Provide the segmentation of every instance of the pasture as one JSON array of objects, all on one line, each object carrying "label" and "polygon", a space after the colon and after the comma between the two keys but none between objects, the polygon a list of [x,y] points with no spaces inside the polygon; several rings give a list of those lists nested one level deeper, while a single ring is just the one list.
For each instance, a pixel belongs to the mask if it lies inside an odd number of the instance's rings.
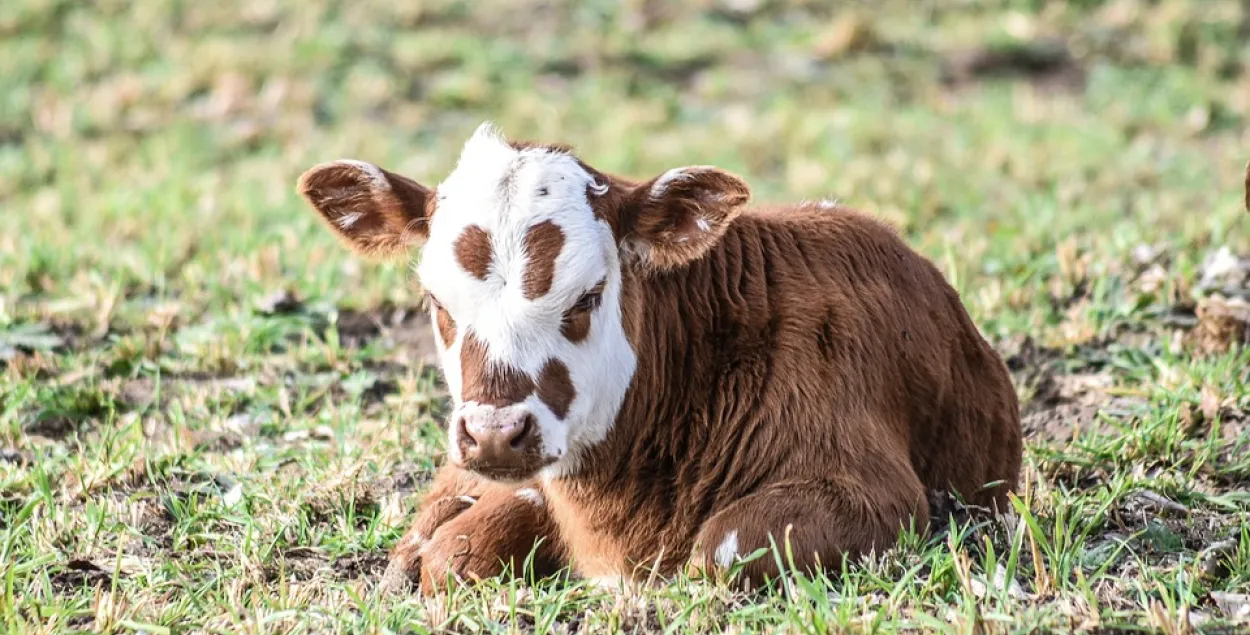
[{"label": "pasture", "polygon": [[[0,626],[9,633],[604,632],[1245,632],[1250,623],[1250,236],[1244,186],[1250,143],[1250,2],[1239,0],[885,0],[874,3],[797,0],[387,1],[7,0],[0,12],[0,556]],[[337,242],[293,191],[301,171],[339,156],[367,159],[430,184],[447,174],[473,128],[488,118],[513,137],[568,143],[597,168],[642,178],[682,164],[714,164],[744,176],[758,202],[831,198],[889,221],[951,280],[983,333],[1007,361],[1021,399],[1027,449],[1022,484],[1011,513],[994,518],[947,500],[932,530],[826,578],[798,578],[769,594],[742,594],[724,585],[675,579],[618,595],[567,579],[486,582],[437,599],[379,594],[377,580],[443,453],[446,403],[421,292],[404,263],[363,263]]]}]

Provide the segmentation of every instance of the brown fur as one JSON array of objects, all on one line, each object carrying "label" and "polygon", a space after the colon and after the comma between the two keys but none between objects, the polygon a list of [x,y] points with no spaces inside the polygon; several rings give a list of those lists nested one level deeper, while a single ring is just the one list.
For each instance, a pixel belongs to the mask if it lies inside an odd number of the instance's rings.
[{"label": "brown fur", "polygon": [[439,336],[445,348],[449,348],[454,344],[457,334],[455,321],[447,310],[440,305],[435,305],[435,320]]},{"label": "brown fur", "polygon": [[570,378],[570,374],[565,364],[559,360],[551,359],[545,364],[539,376],[537,392],[538,396],[551,410],[558,418],[562,419],[567,415],[569,407],[576,395],[576,390]]},{"label": "brown fur", "polygon": [[[423,498],[421,516],[392,550],[390,564],[383,577],[382,587],[398,591],[414,582],[419,582],[423,593],[434,594],[449,579],[473,580],[494,577],[508,570],[519,575],[532,550],[531,572],[540,577],[553,574],[563,566],[566,558],[558,533],[544,507],[517,496],[517,491],[525,487],[538,489],[535,482],[507,485],[496,483],[466,471],[445,466]],[[505,526],[509,531],[497,531]]]},{"label": "brown fur", "polygon": [[522,282],[522,289],[525,298],[531,300],[542,297],[550,291],[554,278],[556,261],[563,247],[564,235],[559,226],[550,221],[543,221],[527,229],[524,240],[527,261]]},{"label": "brown fur", "polygon": [[[561,330],[562,335],[572,343],[579,343],[589,335],[591,324],[591,318],[594,312],[598,307],[605,285],[605,281],[600,281],[576,304],[567,309],[562,317]],[[590,300],[590,306],[582,306],[582,300]]]},{"label": "brown fur", "polygon": [[524,399],[535,390],[534,380],[523,372],[505,365],[492,362],[487,358],[487,346],[470,331],[466,333],[461,344],[462,384],[462,400],[500,407],[511,405]]},{"label": "brown fur", "polygon": [[[624,302],[627,330],[639,356],[639,367],[616,426],[606,441],[593,449],[580,476],[550,483],[551,507],[579,570],[592,576],[660,561],[662,571],[674,571],[701,541],[713,550],[728,530],[739,530],[740,554],[766,546],[766,532],[782,541],[785,523],[795,523],[801,566],[804,547],[853,554],[889,544],[912,516],[921,528],[927,519],[926,490],[953,488],[975,504],[1002,504],[1017,478],[1021,449],[1016,397],[1003,363],[976,331],[956,295],[934,267],[906,247],[889,228],[849,210],[792,209],[740,217],[708,256],[672,273],[627,279]],[[771,558],[756,563],[755,578],[774,567]],[[988,490],[981,485],[995,481],[1003,484]]]},{"label": "brown fur", "polygon": [[454,252],[458,263],[469,273],[480,280],[485,280],[488,274],[493,256],[493,251],[489,232],[477,225],[469,225],[456,240],[454,247]]},{"label": "brown fur", "polygon": [[[733,535],[739,556],[789,540],[799,569],[838,570],[844,558],[892,545],[902,527],[928,525],[927,492],[952,490],[973,504],[1003,508],[1018,479],[1022,450],[1017,400],[1005,365],[978,332],[951,286],[931,263],[906,246],[891,228],[853,211],[809,205],[743,210],[749,193],[740,180],[716,169],[693,169],[652,197],[651,185],[610,178],[608,194],[592,199],[597,216],[608,220],[630,260],[623,271],[622,311],[626,332],[639,364],[611,433],[584,454],[577,474],[542,484],[546,506],[517,507],[513,497],[483,497],[449,521],[443,506],[428,503],[413,527],[443,524],[435,533],[467,538],[428,545],[417,564],[401,540],[393,566],[408,576],[495,572],[484,563],[504,561],[537,539],[561,547],[550,555],[585,576],[645,573],[654,564],[661,574],[721,567],[712,554]],[[520,378],[480,377],[484,352],[464,357],[465,385],[491,386],[481,396],[501,401],[522,393]],[[754,585],[778,574],[774,558],[768,555],[745,569],[746,580]],[[458,469],[447,466],[439,481],[459,483]]]},{"label": "brown fur", "polygon": [[[379,187],[368,173],[351,164],[337,162],[318,165],[304,173],[298,182],[297,191],[314,207],[336,236],[352,249],[368,257],[392,258],[404,254],[428,237],[428,222],[434,211],[434,198],[428,189],[407,178],[378,168],[387,182],[386,187]],[[346,228],[340,223],[353,213],[357,219]]]}]

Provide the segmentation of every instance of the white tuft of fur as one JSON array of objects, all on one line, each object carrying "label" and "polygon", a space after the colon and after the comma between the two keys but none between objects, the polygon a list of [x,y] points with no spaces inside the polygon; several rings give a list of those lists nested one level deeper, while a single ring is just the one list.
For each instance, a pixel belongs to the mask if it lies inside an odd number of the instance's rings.
[{"label": "white tuft of fur", "polygon": [[539,507],[543,507],[545,504],[545,499],[542,493],[538,490],[534,488],[521,488],[516,491],[516,496],[533,504]]},{"label": "white tuft of fur", "polygon": [[686,168],[674,168],[667,171],[655,180],[649,192],[651,198],[658,199],[662,197],[672,183],[688,178],[690,178]]},{"label": "white tuft of fur", "polygon": [[655,180],[649,192],[651,198],[658,199],[663,196],[671,184],[691,177],[698,173],[716,170],[715,166],[705,165],[693,165],[670,169]]},{"label": "white tuft of fur", "polygon": [[363,217],[363,213],[359,212],[354,212],[343,215],[342,217],[338,218],[336,222],[341,229],[349,229],[358,221]]},{"label": "white tuft of fur", "polygon": [[713,554],[713,558],[716,564],[723,568],[727,568],[731,566],[739,554],[738,534],[735,530],[727,533],[722,541]]}]

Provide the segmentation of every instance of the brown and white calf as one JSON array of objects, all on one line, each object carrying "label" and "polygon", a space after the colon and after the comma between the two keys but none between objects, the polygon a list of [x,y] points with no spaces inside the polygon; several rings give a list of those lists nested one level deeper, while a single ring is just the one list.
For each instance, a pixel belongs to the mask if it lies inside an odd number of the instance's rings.
[{"label": "brown and white calf", "polygon": [[[564,147],[510,142],[484,124],[466,144],[454,172],[433,189],[368,163],[343,160],[316,166],[302,176],[298,189],[349,247],[368,255],[402,256],[421,246],[417,275],[430,300],[442,367],[454,406],[448,425],[448,463],[438,474],[413,527],[394,548],[386,584],[418,580],[427,593],[451,574],[468,579],[492,576],[534,554],[533,570],[541,576],[566,566],[587,579],[625,580],[678,571],[715,572],[762,547],[790,545],[799,569],[838,569],[844,557],[890,546],[909,522],[922,529],[928,522],[927,493],[952,490],[974,504],[1001,506],[1016,484],[1022,454],[1018,404],[1008,373],[939,271],[878,221],[829,203],[747,209],[748,185],[711,166],[678,167],[642,183],[593,170]],[[756,584],[779,573],[773,556],[746,565],[745,580]]]}]

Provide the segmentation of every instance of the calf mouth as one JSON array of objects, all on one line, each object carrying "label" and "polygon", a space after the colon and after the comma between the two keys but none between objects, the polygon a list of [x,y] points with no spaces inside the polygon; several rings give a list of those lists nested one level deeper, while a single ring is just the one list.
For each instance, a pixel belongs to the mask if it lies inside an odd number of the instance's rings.
[{"label": "calf mouth", "polygon": [[525,481],[535,478],[543,468],[553,464],[559,459],[555,457],[550,457],[535,455],[529,455],[522,460],[514,462],[510,461],[503,463],[494,462],[490,463],[470,460],[463,462],[458,466],[493,481],[505,483],[516,483]]}]

